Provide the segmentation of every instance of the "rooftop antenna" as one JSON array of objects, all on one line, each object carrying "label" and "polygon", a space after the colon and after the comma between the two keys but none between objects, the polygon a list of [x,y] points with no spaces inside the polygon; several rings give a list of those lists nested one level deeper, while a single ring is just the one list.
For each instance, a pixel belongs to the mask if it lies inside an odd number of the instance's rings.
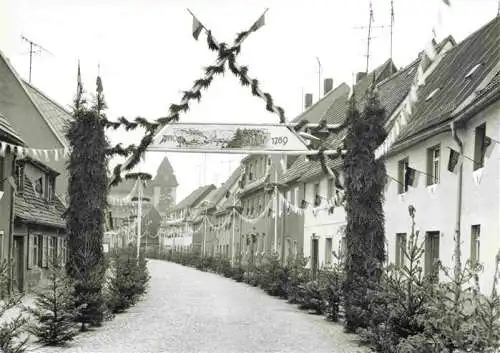
[{"label": "rooftop antenna", "polygon": [[367,45],[366,62],[366,73],[368,73],[369,68],[370,48],[371,40],[378,37],[374,37],[371,35],[372,30],[377,29],[382,29],[388,27],[387,25],[373,26],[374,18],[373,14],[372,1],[370,1],[370,11],[369,22],[368,26],[361,26],[353,27],[353,29],[359,29],[363,30],[368,29]]},{"label": "rooftop antenna", "polygon": [[[391,14],[390,33],[390,58],[392,62],[393,54],[393,36],[394,18],[394,5],[393,0],[391,0]],[[392,64],[391,66],[391,72],[392,70]],[[392,72],[391,73],[392,75]]]},{"label": "rooftop antenna", "polygon": [[316,57],[316,59],[318,63],[318,102],[321,98],[321,63],[318,57]]},{"label": "rooftop antenna", "polygon": [[371,38],[371,34],[373,19],[374,21],[373,14],[372,1],[370,1],[369,21],[368,30],[367,45],[366,64],[366,74],[368,74],[369,70],[370,47]]},{"label": "rooftop antenna", "polygon": [[29,52],[30,56],[29,65],[29,78],[28,82],[31,83],[32,73],[32,68],[33,54],[38,54],[44,51],[50,54],[52,54],[52,53],[40,45],[22,35],[21,34],[21,39],[29,43],[30,48]]}]

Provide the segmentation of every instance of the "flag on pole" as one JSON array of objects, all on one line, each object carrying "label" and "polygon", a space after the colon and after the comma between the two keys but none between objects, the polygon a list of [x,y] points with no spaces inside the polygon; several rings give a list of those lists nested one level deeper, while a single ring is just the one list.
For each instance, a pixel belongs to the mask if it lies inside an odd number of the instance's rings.
[{"label": "flag on pole", "polygon": [[405,185],[410,185],[408,186],[416,187],[418,184],[418,177],[420,173],[417,173],[417,170],[414,169],[408,166],[406,166],[405,175]]},{"label": "flag on pole", "polygon": [[463,161],[463,157],[459,152],[454,150],[450,148],[450,153],[448,163],[448,171],[453,172],[451,173],[456,173],[458,170]]},{"label": "flag on pole", "polygon": [[78,60],[77,78],[77,98],[78,102],[80,100],[83,93],[83,87],[81,79],[80,61]]},{"label": "flag on pole", "polygon": [[96,81],[96,87],[97,85],[96,91],[98,94],[102,94],[103,90],[102,79],[101,81],[100,72],[100,65],[98,65],[98,73]]},{"label": "flag on pole", "polygon": [[255,32],[256,31],[265,25],[265,11],[253,25],[252,24],[251,30]]},{"label": "flag on pole", "polygon": [[193,17],[192,32],[193,36],[195,40],[199,40],[198,39],[201,32],[204,27],[200,21],[191,13],[192,17]]},{"label": "flag on pole", "polygon": [[448,5],[446,6],[451,6],[451,4],[450,0],[442,0],[444,4]]}]

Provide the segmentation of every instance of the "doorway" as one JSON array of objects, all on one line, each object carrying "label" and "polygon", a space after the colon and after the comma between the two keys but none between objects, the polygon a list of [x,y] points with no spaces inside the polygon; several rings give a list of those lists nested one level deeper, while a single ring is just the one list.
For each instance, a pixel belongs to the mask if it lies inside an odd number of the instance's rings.
[{"label": "doorway", "polygon": [[24,291],[24,237],[20,236],[14,236],[13,257],[13,289],[19,291],[20,293]]}]

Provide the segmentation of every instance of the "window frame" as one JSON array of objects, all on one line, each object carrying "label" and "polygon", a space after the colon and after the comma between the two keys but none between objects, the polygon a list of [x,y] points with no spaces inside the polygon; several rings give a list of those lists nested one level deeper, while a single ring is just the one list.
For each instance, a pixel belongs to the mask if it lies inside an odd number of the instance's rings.
[{"label": "window frame", "polygon": [[473,224],[475,225],[471,225],[471,234],[470,255],[470,260],[473,265],[475,265],[479,264],[480,258],[480,243],[481,229],[481,225],[479,224]]},{"label": "window frame", "polygon": [[484,122],[476,127],[474,130],[474,152],[473,171],[480,169],[484,167],[484,163],[486,147],[485,143],[486,137],[486,123]]},{"label": "window frame", "polygon": [[331,237],[326,237],[325,240],[325,265],[331,265],[333,262],[333,258],[332,254],[333,248],[333,238]]},{"label": "window frame", "polygon": [[395,254],[395,263],[396,267],[403,267],[406,263],[406,257],[404,254],[404,250],[406,249],[407,241],[407,234],[405,233],[396,233]]},{"label": "window frame", "polygon": [[406,180],[405,176],[406,170],[409,166],[409,157],[405,157],[405,158],[399,160],[398,163],[398,195],[404,194],[404,193],[408,192],[409,188],[409,186],[406,182]]},{"label": "window frame", "polygon": [[[427,149],[427,186],[435,185],[440,182],[441,160],[441,147],[439,144],[434,146]],[[436,151],[439,154],[436,158]]]},{"label": "window frame", "polygon": [[[434,274],[438,274],[438,268],[434,267],[435,259],[440,260],[440,231],[427,231],[425,235],[424,254],[425,260],[424,273],[427,275],[434,273]],[[434,254],[437,253],[437,257],[430,258],[432,255],[436,255]],[[437,244],[433,244],[432,241],[436,241]],[[434,247],[430,247],[433,245],[438,245]],[[433,253],[430,253],[432,249]]]}]

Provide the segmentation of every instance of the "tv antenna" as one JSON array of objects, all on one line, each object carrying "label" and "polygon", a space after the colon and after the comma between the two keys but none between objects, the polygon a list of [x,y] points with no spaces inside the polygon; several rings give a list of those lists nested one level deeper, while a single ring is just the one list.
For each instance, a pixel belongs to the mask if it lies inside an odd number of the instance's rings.
[{"label": "tv antenna", "polygon": [[372,1],[370,1],[369,19],[368,26],[361,26],[353,27],[353,29],[360,29],[364,30],[366,29],[368,30],[367,41],[367,51],[365,57],[366,55],[366,73],[368,74],[369,70],[370,50],[371,39],[377,38],[372,36],[372,30],[375,29],[381,29],[386,28],[391,26],[383,25],[377,26],[373,26],[374,18],[373,12]]},{"label": "tv antenna", "polygon": [[48,53],[52,55],[52,53],[40,45],[22,35],[21,34],[21,39],[29,43],[30,48],[29,53],[30,57],[29,62],[29,83],[31,83],[32,71],[33,54],[39,54],[43,51]]}]

